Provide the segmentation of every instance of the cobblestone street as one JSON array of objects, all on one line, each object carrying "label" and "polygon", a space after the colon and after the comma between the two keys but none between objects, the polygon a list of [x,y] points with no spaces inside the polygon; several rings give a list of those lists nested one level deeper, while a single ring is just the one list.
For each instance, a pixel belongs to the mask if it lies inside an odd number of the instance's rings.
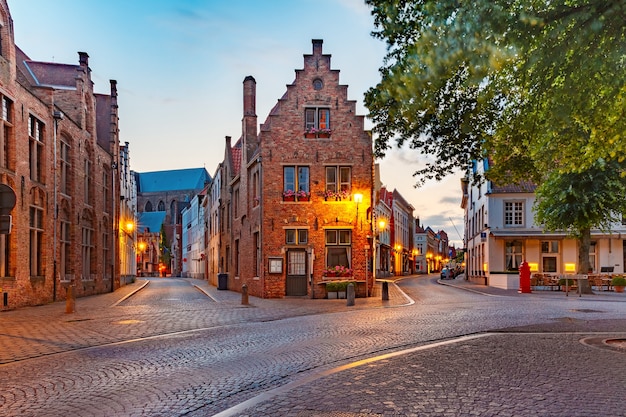
[{"label": "cobblestone street", "polygon": [[626,339],[626,297],[613,293],[567,298],[563,293],[537,292],[528,295],[471,285],[459,278],[439,286],[433,277],[409,277],[390,286],[390,301],[381,301],[380,296],[356,300],[356,305],[349,308],[344,300],[316,300],[300,299],[266,300],[250,297],[250,306],[241,305],[241,294],[217,290],[202,281],[187,279],[158,279],[139,281],[112,294],[77,300],[77,313],[66,314],[62,303],[1,313],[0,415],[29,416],[440,416],[475,415],[625,416],[626,397],[612,398],[616,387],[626,386],[625,358],[624,350],[604,344],[605,339]]}]

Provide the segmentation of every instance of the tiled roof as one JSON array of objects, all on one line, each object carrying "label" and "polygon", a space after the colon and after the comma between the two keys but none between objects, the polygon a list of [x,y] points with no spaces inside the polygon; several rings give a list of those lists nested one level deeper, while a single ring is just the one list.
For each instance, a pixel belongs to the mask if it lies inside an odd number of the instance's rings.
[{"label": "tiled roof", "polygon": [[211,181],[210,176],[205,168],[191,168],[187,169],[171,170],[142,173],[137,173],[137,191],[140,193],[190,190],[202,190],[207,182]]},{"label": "tiled roof", "polygon": [[30,60],[26,54],[17,47],[16,49],[17,66],[33,85],[46,86],[50,86],[72,88],[76,88],[76,79],[77,71],[81,66],[75,65],[34,61]]},{"label": "tiled roof", "polygon": [[536,190],[536,185],[529,181],[523,181],[516,184],[509,184],[501,186],[497,185],[493,183],[490,191],[491,194],[498,193],[532,193]]},{"label": "tiled roof", "polygon": [[138,233],[142,233],[148,229],[147,231],[153,233],[160,231],[162,225],[165,219],[166,215],[166,211],[159,211],[155,212],[145,212],[139,213],[137,229]]},{"label": "tiled roof", "polygon": [[231,154],[233,166],[233,175],[236,176],[240,173],[241,169],[242,157],[242,146],[241,148],[242,139],[240,138],[231,150]]}]

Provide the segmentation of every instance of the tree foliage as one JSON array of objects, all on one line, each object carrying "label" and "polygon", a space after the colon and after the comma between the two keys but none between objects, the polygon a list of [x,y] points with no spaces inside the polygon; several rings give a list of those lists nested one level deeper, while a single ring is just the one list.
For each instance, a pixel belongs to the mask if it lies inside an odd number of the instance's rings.
[{"label": "tree foliage", "polygon": [[471,2],[454,0],[367,0],[375,20],[374,36],[387,42],[388,52],[380,72],[381,81],[366,93],[365,102],[376,127],[375,156],[382,157],[395,141],[398,146],[405,145],[435,159],[416,173],[418,185],[429,179],[440,179],[457,168],[466,169],[472,161],[489,157],[492,162],[486,176],[502,185],[528,179],[537,184],[536,221],[549,229],[567,231],[579,239],[579,268],[586,273],[589,265],[590,228],[607,227],[626,206],[623,166],[626,156],[626,0],[476,0]]},{"label": "tree foliage", "polygon": [[375,125],[375,154],[381,158],[394,142],[435,158],[417,173],[419,183],[431,178],[440,179],[456,168],[466,168],[471,161],[488,155],[495,163],[490,175],[495,179],[512,181],[523,178],[540,182],[546,172],[580,172],[593,166],[599,160],[622,162],[626,153],[625,127],[626,63],[626,2],[599,0],[479,0],[472,2],[449,0],[429,1],[365,0],[372,8],[376,29],[374,36],[387,41],[388,51],[381,73],[381,82],[366,93],[365,101]]}]

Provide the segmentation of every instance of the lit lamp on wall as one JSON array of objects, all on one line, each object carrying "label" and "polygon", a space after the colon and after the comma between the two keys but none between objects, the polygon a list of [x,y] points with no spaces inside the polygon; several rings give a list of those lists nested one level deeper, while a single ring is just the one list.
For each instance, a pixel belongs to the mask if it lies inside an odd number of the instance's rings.
[{"label": "lit lamp on wall", "polygon": [[565,272],[568,273],[575,273],[576,271],[576,264],[574,263],[565,263]]}]

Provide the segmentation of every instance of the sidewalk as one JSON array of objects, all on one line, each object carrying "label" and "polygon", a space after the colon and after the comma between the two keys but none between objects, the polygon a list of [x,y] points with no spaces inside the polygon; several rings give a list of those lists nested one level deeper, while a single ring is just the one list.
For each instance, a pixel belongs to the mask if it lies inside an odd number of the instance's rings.
[{"label": "sidewalk", "polygon": [[594,290],[594,294],[583,294],[579,297],[579,294],[575,291],[570,291],[567,295],[564,291],[548,290],[532,290],[531,293],[521,293],[516,289],[511,289],[507,290],[503,289],[475,283],[465,279],[465,275],[461,274],[454,279],[448,280],[437,279],[439,284],[449,286],[490,296],[527,297],[556,298],[575,297],[584,299],[587,298],[594,301],[613,301],[617,302],[621,301],[626,302],[626,293],[617,293],[613,291],[600,291]]}]

